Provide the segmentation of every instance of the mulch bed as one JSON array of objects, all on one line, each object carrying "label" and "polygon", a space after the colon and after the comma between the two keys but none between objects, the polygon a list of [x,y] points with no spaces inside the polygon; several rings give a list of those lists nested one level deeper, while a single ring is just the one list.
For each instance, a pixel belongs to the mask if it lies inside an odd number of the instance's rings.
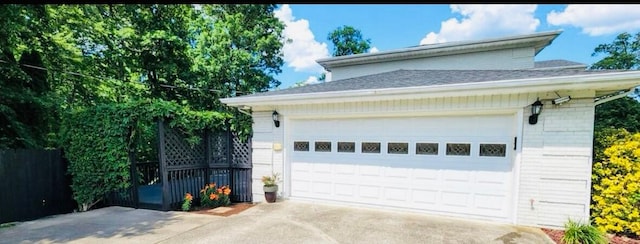
[{"label": "mulch bed", "polygon": [[189,211],[189,213],[203,214],[210,215],[221,216],[225,217],[239,213],[245,210],[254,206],[255,206],[255,204],[249,203],[232,203],[231,205],[226,207],[227,208],[231,208],[230,210],[222,212],[214,212],[212,208],[193,207],[193,210]]},{"label": "mulch bed", "polygon": [[[627,237],[608,234],[610,244],[640,244],[640,239],[632,239]],[[560,230],[541,228],[550,238],[558,244],[562,244],[563,243],[561,240],[564,234],[564,230]]]}]

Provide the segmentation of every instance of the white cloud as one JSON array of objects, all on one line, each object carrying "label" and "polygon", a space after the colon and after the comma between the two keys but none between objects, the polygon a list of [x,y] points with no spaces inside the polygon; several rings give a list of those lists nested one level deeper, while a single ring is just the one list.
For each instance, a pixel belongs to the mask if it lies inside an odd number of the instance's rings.
[{"label": "white cloud", "polygon": [[371,53],[376,53],[380,51],[375,47],[371,47],[368,52]]},{"label": "white cloud", "polygon": [[593,5],[585,4],[570,4],[561,12],[551,11],[547,16],[547,21],[552,25],[560,26],[561,25],[567,25],[581,28],[583,33],[594,36],[613,34],[624,32],[634,32],[640,30],[640,5],[634,4],[597,4]]},{"label": "white cloud", "polygon": [[310,76],[302,83],[305,85],[307,85],[319,83],[321,82],[319,81],[317,76]]},{"label": "white cloud", "polygon": [[420,41],[420,45],[446,42],[478,39],[531,33],[535,31],[541,21],[533,16],[538,5],[533,4],[515,4],[511,5],[505,4],[472,4],[470,5],[450,5],[452,13],[458,13],[462,16],[461,19],[451,18],[441,23],[440,31],[438,33],[430,32]]},{"label": "white cloud", "polygon": [[285,42],[283,48],[284,61],[297,72],[299,71],[316,72],[321,72],[325,70],[320,65],[316,63],[317,59],[329,57],[329,52],[326,43],[320,43],[315,41],[313,33],[309,28],[309,22],[305,19],[301,19],[295,20],[295,18],[292,14],[292,11],[288,4],[284,4],[278,9],[274,11],[275,16],[283,22],[286,26],[283,32],[285,38],[291,40],[291,42]]}]

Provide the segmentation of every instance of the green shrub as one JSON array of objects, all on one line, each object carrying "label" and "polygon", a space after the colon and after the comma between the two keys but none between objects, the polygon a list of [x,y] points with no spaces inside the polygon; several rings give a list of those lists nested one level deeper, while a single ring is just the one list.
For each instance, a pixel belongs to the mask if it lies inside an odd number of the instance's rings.
[{"label": "green shrub", "polygon": [[594,163],[592,179],[593,185],[591,210],[594,223],[601,231],[629,235],[640,235],[640,133],[632,134],[620,129],[619,133],[614,133],[607,139],[611,144],[604,152],[604,160]]},{"label": "green shrub", "polygon": [[62,125],[62,139],[65,156],[69,161],[68,171],[72,178],[72,188],[74,200],[78,203],[80,211],[86,211],[101,200],[109,192],[126,189],[131,186],[130,173],[130,153],[136,152],[148,155],[154,151],[142,152],[139,143],[144,142],[140,138],[150,134],[157,119],[167,120],[170,128],[177,128],[187,136],[187,140],[193,145],[198,143],[201,138],[199,134],[203,129],[226,128],[226,121],[231,118],[231,114],[220,112],[193,110],[188,107],[172,101],[166,101],[155,99],[143,99],[117,103],[107,102],[91,107],[74,109],[65,116]]},{"label": "green shrub", "polygon": [[607,244],[608,241],[604,233],[589,223],[583,223],[572,221],[570,218],[566,224],[565,222],[565,232],[562,238],[563,243],[568,244]]}]

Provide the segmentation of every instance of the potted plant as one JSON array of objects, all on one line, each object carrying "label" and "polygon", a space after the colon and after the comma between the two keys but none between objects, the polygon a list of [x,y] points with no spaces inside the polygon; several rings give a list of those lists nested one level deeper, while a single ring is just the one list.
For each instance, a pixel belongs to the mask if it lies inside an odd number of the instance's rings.
[{"label": "potted plant", "polygon": [[265,199],[268,203],[272,203],[276,201],[278,187],[277,183],[279,182],[279,174],[273,172],[271,176],[263,176],[262,179],[263,185],[263,189],[265,193]]}]

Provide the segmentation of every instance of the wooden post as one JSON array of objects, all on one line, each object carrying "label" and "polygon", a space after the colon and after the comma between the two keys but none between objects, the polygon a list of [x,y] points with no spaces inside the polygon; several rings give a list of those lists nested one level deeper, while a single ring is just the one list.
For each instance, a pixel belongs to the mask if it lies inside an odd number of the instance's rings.
[{"label": "wooden post", "polygon": [[129,156],[130,166],[130,178],[132,182],[130,195],[132,199],[134,208],[139,208],[138,183],[137,163],[135,157],[135,151],[133,152],[130,151],[128,155]]},{"label": "wooden post", "polygon": [[158,129],[159,143],[158,147],[159,159],[159,170],[161,175],[162,183],[162,205],[161,209],[164,211],[170,210],[170,191],[168,179],[168,172],[166,159],[165,148],[165,132],[164,123],[160,118],[157,123],[158,123]]}]

